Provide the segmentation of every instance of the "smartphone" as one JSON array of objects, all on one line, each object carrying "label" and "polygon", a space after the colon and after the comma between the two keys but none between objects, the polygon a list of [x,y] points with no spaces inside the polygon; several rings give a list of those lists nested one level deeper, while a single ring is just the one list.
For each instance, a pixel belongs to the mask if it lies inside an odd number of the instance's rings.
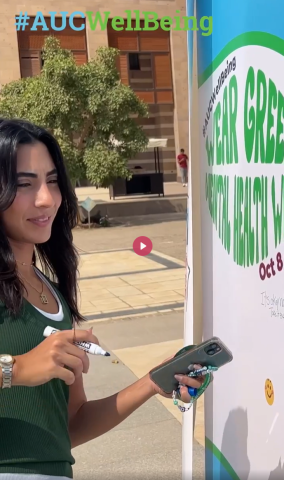
[{"label": "smartphone", "polygon": [[178,382],[173,376],[177,374],[188,374],[191,365],[197,364],[202,366],[210,366],[219,368],[233,360],[233,356],[231,352],[219,338],[214,337],[196,346],[186,347],[176,354],[176,356],[163,364],[154,368],[150,371],[150,375],[153,382],[161,388],[164,392],[169,394],[178,388]]}]

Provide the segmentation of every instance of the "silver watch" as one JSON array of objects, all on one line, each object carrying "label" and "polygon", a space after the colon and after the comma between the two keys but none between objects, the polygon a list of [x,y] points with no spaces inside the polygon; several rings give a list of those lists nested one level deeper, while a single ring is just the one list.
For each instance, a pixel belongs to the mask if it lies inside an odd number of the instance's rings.
[{"label": "silver watch", "polygon": [[0,354],[0,367],[2,370],[2,388],[11,388],[12,384],[12,376],[14,360],[12,356],[8,354]]}]

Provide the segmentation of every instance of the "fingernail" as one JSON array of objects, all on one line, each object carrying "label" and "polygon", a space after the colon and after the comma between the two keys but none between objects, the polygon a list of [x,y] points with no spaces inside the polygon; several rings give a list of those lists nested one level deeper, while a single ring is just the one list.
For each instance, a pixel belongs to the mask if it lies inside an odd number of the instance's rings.
[{"label": "fingernail", "polygon": [[183,376],[181,375],[176,375],[174,376],[176,380],[181,380]]}]

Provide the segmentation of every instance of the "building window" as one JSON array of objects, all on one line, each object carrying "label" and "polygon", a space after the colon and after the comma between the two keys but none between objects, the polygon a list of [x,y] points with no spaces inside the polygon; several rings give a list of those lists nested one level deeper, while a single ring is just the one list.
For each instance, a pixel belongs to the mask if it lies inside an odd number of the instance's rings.
[{"label": "building window", "polygon": [[[20,59],[21,77],[24,78],[32,76],[39,75],[41,70],[44,66],[44,62],[42,58],[42,48],[44,44],[46,36],[50,36],[46,32],[38,31],[33,31],[27,28],[23,31],[17,31],[19,53]],[[58,39],[62,48],[69,50],[73,53],[77,65],[82,65],[88,61],[86,38],[86,31],[77,30],[73,31],[70,26],[63,31],[58,31],[55,35]],[[74,18],[74,26],[80,28],[82,23],[82,18]],[[45,17],[45,21],[48,28],[51,29],[51,21],[50,17]],[[58,16],[55,23],[57,27],[60,27],[62,21]],[[33,22],[36,17],[30,17],[30,26]]]},{"label": "building window", "polygon": [[129,70],[140,70],[140,65],[139,54],[133,53],[129,53]]}]

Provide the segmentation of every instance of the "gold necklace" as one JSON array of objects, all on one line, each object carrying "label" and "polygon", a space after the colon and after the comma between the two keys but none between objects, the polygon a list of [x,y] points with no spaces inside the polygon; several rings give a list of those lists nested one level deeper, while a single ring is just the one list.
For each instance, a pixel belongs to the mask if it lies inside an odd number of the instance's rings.
[{"label": "gold necklace", "polygon": [[46,295],[44,293],[43,295],[44,284],[42,280],[41,279],[42,288],[40,292],[37,289],[37,288],[32,285],[26,278],[21,275],[24,280],[39,294],[40,298],[42,304],[47,304],[49,303]]},{"label": "gold necklace", "polygon": [[29,266],[33,267],[34,266],[33,263],[31,264],[30,265],[24,262],[19,262],[21,261],[16,260],[17,263],[19,263],[24,266]]}]

